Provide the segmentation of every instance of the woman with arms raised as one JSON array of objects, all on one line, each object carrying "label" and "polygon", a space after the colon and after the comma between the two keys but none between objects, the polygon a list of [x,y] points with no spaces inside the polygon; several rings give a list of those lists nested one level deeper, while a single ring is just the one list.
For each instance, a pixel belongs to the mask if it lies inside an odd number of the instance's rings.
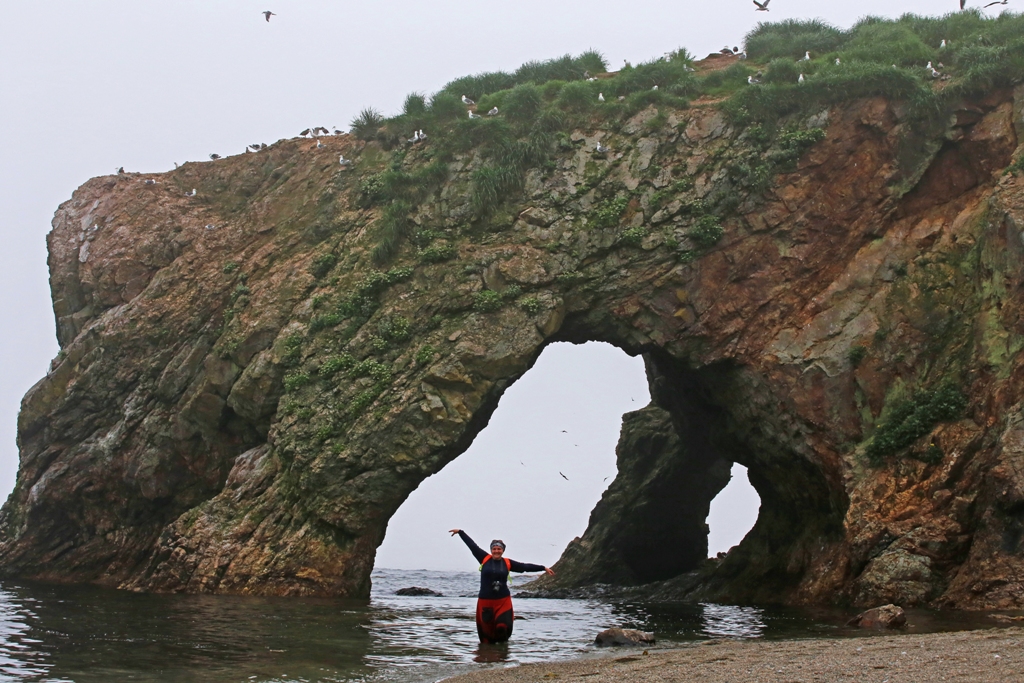
[{"label": "woman with arms raised", "polygon": [[481,587],[478,596],[476,615],[477,629],[481,642],[494,643],[507,641],[512,634],[514,617],[510,592],[507,583],[510,572],[546,572],[553,576],[555,571],[541,565],[521,563],[504,557],[505,545],[502,540],[495,540],[490,543],[490,555],[482,549],[461,529],[453,529],[449,531],[453,536],[458,534],[481,565]]}]

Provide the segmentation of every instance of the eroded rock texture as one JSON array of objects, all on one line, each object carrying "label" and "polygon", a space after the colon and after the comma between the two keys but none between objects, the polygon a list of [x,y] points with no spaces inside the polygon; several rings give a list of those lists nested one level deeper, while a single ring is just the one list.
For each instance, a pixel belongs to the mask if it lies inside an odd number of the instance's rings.
[{"label": "eroded rock texture", "polygon": [[[826,133],[762,189],[749,183],[750,136],[713,107],[668,113],[646,110],[616,131],[576,131],[546,168],[528,172],[524,194],[493,214],[474,215],[468,191],[479,153],[455,156],[445,182],[413,212],[419,249],[408,241],[385,266],[373,266],[381,208],[365,200],[368,175],[393,163],[422,168],[429,145],[417,146],[400,161],[377,146],[334,137],[319,151],[308,140],[283,141],[257,154],[182,167],[149,186],[134,174],[90,180],[58,211],[49,237],[51,280],[61,351],[50,372],[25,397],[19,423],[21,465],[17,487],[3,509],[0,563],[7,576],[96,583],[136,590],[309,595],[367,595],[374,554],[390,517],[416,485],[464,451],[507,389],[552,341],[604,340],[646,358],[654,403],[625,417],[617,478],[594,511],[588,531],[565,551],[556,585],[649,583],[702,569],[693,592],[738,601],[1024,607],[1024,419],[1021,415],[1024,178],[1003,173],[1019,144],[1022,93],[1002,92],[963,106],[941,130],[911,131],[898,106],[879,99],[858,102],[786,124]],[[744,463],[763,503],[756,527],[724,560],[705,566],[708,503],[726,483],[731,462]],[[920,436],[871,460],[867,456],[881,426],[941,388],[959,396],[956,410],[919,426]],[[725,237],[708,247],[693,236],[704,206],[716,206]],[[340,151],[357,162],[352,171],[337,164]],[[598,138],[613,152],[594,155]],[[629,198],[607,219],[615,198]]]}]

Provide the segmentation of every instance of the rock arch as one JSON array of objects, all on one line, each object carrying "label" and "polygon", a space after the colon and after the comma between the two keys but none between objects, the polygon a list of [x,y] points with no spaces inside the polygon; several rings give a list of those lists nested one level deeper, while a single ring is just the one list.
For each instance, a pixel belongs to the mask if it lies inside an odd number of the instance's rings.
[{"label": "rock arch", "polygon": [[[366,596],[373,559],[389,518],[416,485],[462,452],[487,422],[501,395],[553,341],[602,340],[646,359],[655,406],[628,417],[619,451],[622,485],[601,500],[587,533],[562,557],[564,582],[672,580],[703,563],[707,505],[726,482],[729,462],[745,464],[763,508],[753,531],[718,567],[680,580],[680,593],[744,601],[829,602],[837,600],[982,607],[1023,605],[1024,591],[1015,579],[1024,532],[1018,346],[1024,203],[1015,180],[996,182],[1017,144],[1021,99],[1001,92],[953,122],[922,166],[900,168],[901,110],[876,98],[822,112],[828,133],[762,195],[740,181],[736,164],[750,154],[743,133],[712,107],[674,113],[653,133],[654,110],[642,112],[615,133],[615,153],[592,159],[592,132],[577,131],[551,171],[528,174],[523,204],[471,222],[467,185],[480,158],[469,153],[453,160],[447,185],[414,216],[417,224],[442,229],[449,250],[427,259],[407,245],[389,270],[374,271],[369,253],[378,209],[360,207],[355,176],[286,140],[257,155],[182,167],[160,186],[200,187],[205,204],[166,192],[139,193],[130,176],[93,179],[59,209],[49,239],[52,289],[62,351],[50,373],[26,395],[19,421],[19,483],[0,516],[0,563],[8,575],[63,581],[92,581],[134,590]],[[864,455],[879,425],[917,412],[916,437],[870,463]],[[718,201],[725,236],[713,247],[690,237],[696,198]],[[964,411],[930,417],[928,398],[947,379],[960,389]],[[629,197],[614,226],[597,219],[609,196]],[[386,153],[342,139],[332,144],[369,163]],[[679,176],[694,181],[664,203]]]}]

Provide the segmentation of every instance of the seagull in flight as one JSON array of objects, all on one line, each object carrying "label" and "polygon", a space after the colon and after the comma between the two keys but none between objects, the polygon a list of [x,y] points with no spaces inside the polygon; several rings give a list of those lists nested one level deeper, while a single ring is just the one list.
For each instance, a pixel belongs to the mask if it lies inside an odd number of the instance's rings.
[{"label": "seagull in flight", "polygon": [[996,0],[998,1],[991,2],[983,6],[986,8],[996,5],[1006,5],[1008,4],[1008,0]]},{"label": "seagull in flight", "polygon": [[461,101],[466,105],[471,106],[476,104],[475,101],[469,98],[465,95],[461,95]]},{"label": "seagull in flight", "polygon": [[270,11],[262,11],[264,12],[260,12],[265,16],[266,21],[269,22],[271,16],[276,16],[276,14]]},{"label": "seagull in flight", "polygon": [[757,0],[753,0],[753,2],[757,7],[756,11],[766,11],[764,12],[770,11],[768,7],[770,0],[765,0],[762,2],[758,2]]},{"label": "seagull in flight", "polygon": [[560,471],[559,470],[559,474],[567,481],[570,479]]}]

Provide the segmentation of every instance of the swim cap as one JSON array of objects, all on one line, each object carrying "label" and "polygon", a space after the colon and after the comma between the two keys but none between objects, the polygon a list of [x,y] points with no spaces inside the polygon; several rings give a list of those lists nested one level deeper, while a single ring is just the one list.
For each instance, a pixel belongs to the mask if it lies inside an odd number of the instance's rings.
[{"label": "swim cap", "polygon": [[489,547],[492,548],[495,546],[500,546],[503,551],[507,548],[506,547],[505,543],[501,540],[495,539],[496,540],[492,540]]}]

